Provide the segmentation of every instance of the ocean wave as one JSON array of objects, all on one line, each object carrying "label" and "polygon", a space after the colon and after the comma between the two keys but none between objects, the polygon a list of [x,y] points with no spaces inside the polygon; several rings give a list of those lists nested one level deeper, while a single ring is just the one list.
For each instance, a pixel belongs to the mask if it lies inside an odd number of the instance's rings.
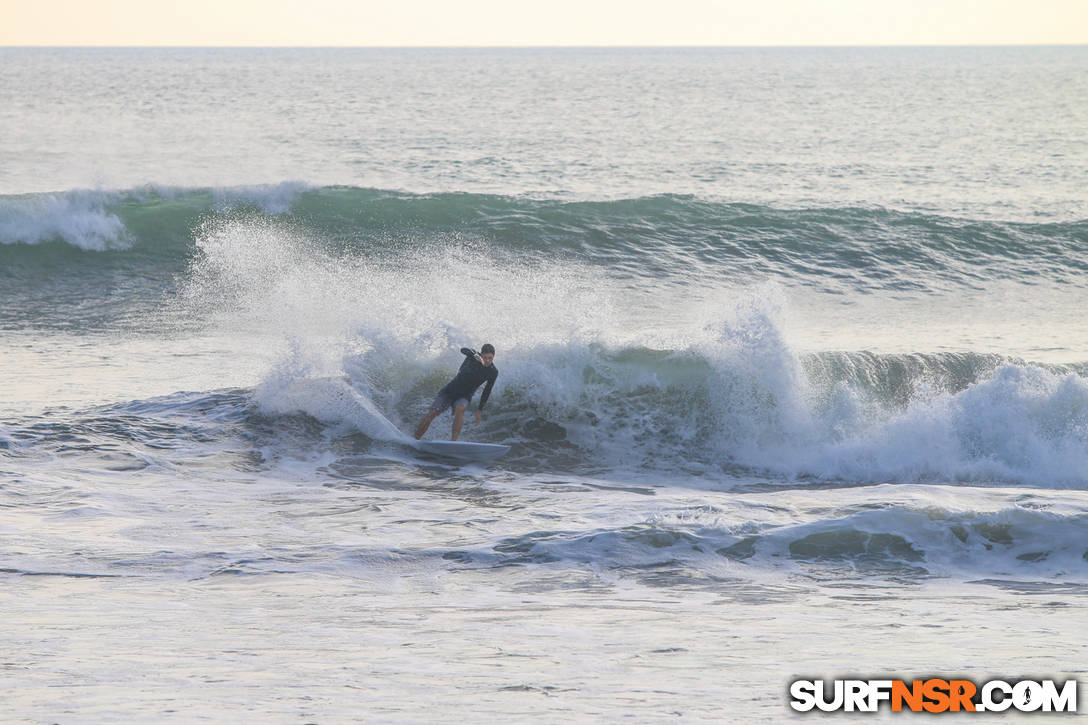
[{"label": "ocean wave", "polygon": [[[494,342],[502,375],[484,427],[467,432],[514,445],[510,464],[529,469],[679,470],[697,476],[740,470],[791,480],[859,482],[993,482],[1079,488],[1088,485],[1088,370],[1084,365],[1048,366],[995,354],[879,354],[858,350],[802,354],[791,339],[786,291],[773,283],[719,289],[721,274],[700,286],[695,261],[702,243],[681,234],[670,237],[681,291],[667,297],[668,278],[642,270],[650,282],[634,288],[622,276],[662,261],[646,250],[625,250],[609,243],[663,226],[688,224],[692,215],[721,216],[743,209],[749,230],[791,213],[669,196],[623,202],[575,203],[453,194],[426,196],[344,188],[267,189],[275,203],[291,198],[290,212],[273,216],[250,207],[204,215],[204,204],[216,204],[210,193],[150,191],[115,208],[137,240],[168,211],[187,220],[176,228],[186,237],[170,273],[178,292],[164,301],[161,288],[149,296],[168,318],[265,342],[262,357],[280,357],[252,394],[258,411],[271,418],[305,414],[331,430],[353,430],[377,441],[393,441],[411,429],[457,364],[461,345]],[[549,236],[508,235],[504,246],[437,232],[415,241],[388,232],[393,222],[461,229],[477,223],[490,230],[550,214],[547,227],[579,239],[577,250]],[[799,227],[787,225],[773,244],[760,232],[730,253],[740,261],[758,252],[770,268]],[[1063,230],[1038,255],[1085,254],[1075,243],[1080,227],[1075,224],[1020,226]],[[817,219],[889,219],[887,213],[823,209]],[[978,249],[946,253],[976,277]],[[810,275],[824,274],[812,258],[787,255],[783,260]],[[136,244],[116,254],[149,256],[141,275],[163,257]],[[33,292],[65,283],[62,276],[39,270]],[[95,291],[62,291],[82,311]],[[109,268],[95,289],[117,290],[116,270]],[[341,238],[321,230],[321,225],[357,230]],[[373,237],[358,236],[359,215],[365,216]],[[900,258],[898,276],[915,277],[907,260]],[[622,255],[624,263],[598,264],[607,255]],[[670,324],[640,324],[660,313]],[[917,227],[922,217],[896,216]],[[1015,245],[1005,262],[1018,265]],[[88,261],[77,272],[94,271]]]},{"label": "ocean wave", "polygon": [[[756,353],[741,367],[729,356],[710,357],[693,349],[673,351],[580,344],[500,348],[501,376],[482,425],[468,424],[465,438],[510,444],[512,451],[499,465],[515,472],[540,474],[609,472],[622,478],[700,481],[707,485],[733,487],[748,479],[793,486],[925,483],[1084,490],[1088,484],[1088,365],[1043,367],[984,356],[913,356],[834,353],[798,355],[793,371],[774,370]],[[341,438],[358,439],[356,450],[411,455],[399,448],[455,366],[453,356],[432,357],[409,344],[399,349],[372,347],[357,339],[355,353],[336,346],[320,350],[293,344],[257,388],[185,393],[93,409],[70,419],[47,418],[5,426],[0,443],[12,455],[49,455],[77,449],[92,457],[107,452],[129,455],[134,444],[150,460],[195,447],[237,448],[239,438],[261,449],[264,459],[312,455]],[[431,434],[442,438],[448,431],[448,415],[434,422]],[[974,379],[964,377],[965,366],[979,371]],[[917,373],[899,378],[909,365],[917,365]],[[895,387],[884,385],[888,376],[899,379]]]},{"label": "ocean wave", "polygon": [[80,189],[63,192],[25,195],[0,196],[0,245],[62,243],[83,251],[115,251],[128,249],[136,245],[166,247],[179,244],[188,244],[193,223],[203,213],[226,213],[239,208],[255,209],[270,215],[286,214],[307,186],[301,182],[284,182],[272,185],[195,189],[153,185],[122,191]]},{"label": "ocean wave", "polygon": [[491,250],[457,243],[384,259],[334,253],[304,232],[276,221],[211,220],[200,232],[184,295],[194,317],[235,330],[255,330],[288,342],[279,362],[256,389],[259,406],[270,415],[303,413],[332,426],[348,426],[379,440],[396,440],[393,431],[410,431],[460,359],[457,350],[465,344],[496,343],[499,386],[481,436],[510,443],[523,466],[575,465],[710,473],[737,468],[790,479],[857,481],[994,481],[1058,487],[1088,485],[1088,369],[1083,365],[1047,366],[994,354],[878,354],[862,351],[800,353],[790,338],[787,294],[775,285],[760,285],[728,295],[678,317],[684,322],[663,330],[625,323],[623,297],[608,284],[606,273],[591,265],[498,258]]},{"label": "ocean wave", "polygon": [[[644,521],[586,529],[577,527],[531,531],[483,546],[448,551],[444,556],[466,566],[550,566],[591,565],[598,570],[671,585],[719,587],[732,579],[777,571],[820,579],[851,579],[870,577],[915,580],[937,577],[989,577],[1010,581],[1055,581],[1080,584],[1088,580],[1088,549],[1085,544],[1087,516],[1010,506],[993,510],[967,510],[902,504],[878,505],[862,504],[827,508],[801,522],[750,522],[738,518],[739,511],[715,509],[675,518],[664,514]],[[776,507],[762,507],[754,501],[748,503],[767,519]]]},{"label": "ocean wave", "polygon": [[[481,429],[470,426],[466,435],[513,446],[507,465],[523,471],[608,470],[647,474],[662,470],[709,478],[750,475],[784,481],[865,483],[896,482],[1015,484],[1055,488],[1088,487],[1088,386],[1084,366],[1042,367],[984,356],[945,356],[805,355],[786,365],[755,352],[742,364],[729,354],[712,357],[693,349],[675,351],[572,345],[503,349],[503,373]],[[343,359],[344,375],[316,375],[311,368],[281,366],[257,391],[260,409],[268,415],[303,413],[341,430],[359,431],[376,440],[398,442],[412,429],[456,360],[428,362],[366,352]],[[829,377],[827,370],[845,357],[853,362]],[[446,434],[444,417],[433,425],[437,436]],[[964,376],[965,365],[978,371],[972,380]],[[903,369],[917,365],[915,375],[903,376]]]},{"label": "ocean wave", "polygon": [[1044,280],[1082,286],[1088,266],[1088,221],[1030,224],[961,219],[872,208],[785,209],[672,195],[609,201],[580,201],[462,193],[419,194],[350,187],[309,187],[299,181],[266,186],[195,189],[150,186],[124,191],[79,191],[0,198],[0,241],[4,246],[61,242],[76,250],[113,251],[128,249],[159,250],[167,256],[190,253],[204,219],[245,212],[285,219],[309,232],[323,247],[365,256],[385,256],[448,240],[452,236],[475,240],[499,254],[572,260],[607,268],[614,274],[661,278],[678,273],[711,277],[726,273],[744,278],[779,277],[831,289],[926,290],[950,285],[972,287],[988,279]]},{"label": "ocean wave", "polygon": [[108,193],[89,191],[75,191],[62,194],[38,195],[0,198],[0,244],[36,244],[60,240],[79,250],[101,251],[128,247],[132,243],[123,222],[107,205],[117,197]]}]

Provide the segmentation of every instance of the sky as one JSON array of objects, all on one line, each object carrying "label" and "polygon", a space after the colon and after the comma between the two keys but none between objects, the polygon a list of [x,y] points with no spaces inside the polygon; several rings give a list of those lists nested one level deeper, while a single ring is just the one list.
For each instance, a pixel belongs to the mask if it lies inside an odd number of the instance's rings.
[{"label": "sky", "polygon": [[0,45],[101,46],[665,46],[684,45],[765,46],[824,45],[999,45],[1088,43],[1088,0],[651,0],[304,0],[0,0]]}]

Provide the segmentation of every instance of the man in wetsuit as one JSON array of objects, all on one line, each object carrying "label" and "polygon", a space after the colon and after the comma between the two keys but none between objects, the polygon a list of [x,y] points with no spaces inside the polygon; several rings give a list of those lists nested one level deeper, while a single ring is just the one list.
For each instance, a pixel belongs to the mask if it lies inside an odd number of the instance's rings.
[{"label": "man in wetsuit", "polygon": [[423,436],[434,418],[452,405],[454,412],[451,440],[456,441],[462,428],[464,411],[469,404],[477,388],[486,381],[476,412],[476,422],[480,423],[482,419],[482,410],[491,392],[498,373],[493,363],[495,352],[494,346],[488,343],[482,346],[479,353],[469,348],[461,348],[461,353],[466,356],[455,378],[445,385],[439,392],[429,410],[416,429],[415,436],[417,440]]}]

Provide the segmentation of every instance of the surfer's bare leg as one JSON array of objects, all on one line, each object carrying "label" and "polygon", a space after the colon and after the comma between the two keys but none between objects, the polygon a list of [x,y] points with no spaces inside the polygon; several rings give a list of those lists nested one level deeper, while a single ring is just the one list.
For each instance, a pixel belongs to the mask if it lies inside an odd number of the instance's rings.
[{"label": "surfer's bare leg", "polygon": [[416,440],[421,439],[428,429],[433,420],[440,412],[432,408],[428,412],[420,422],[416,429],[415,436]]},{"label": "surfer's bare leg", "polygon": [[455,442],[458,438],[462,427],[465,409],[465,405],[461,404],[456,406],[453,419],[451,440]]}]

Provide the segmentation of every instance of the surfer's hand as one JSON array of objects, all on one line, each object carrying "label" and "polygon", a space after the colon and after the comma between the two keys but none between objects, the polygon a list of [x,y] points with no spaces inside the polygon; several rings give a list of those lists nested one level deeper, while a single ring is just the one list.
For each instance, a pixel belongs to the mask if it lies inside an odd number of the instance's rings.
[{"label": "surfer's hand", "polygon": [[477,424],[481,423],[482,419],[482,411],[477,410],[476,413],[476,422]]}]

